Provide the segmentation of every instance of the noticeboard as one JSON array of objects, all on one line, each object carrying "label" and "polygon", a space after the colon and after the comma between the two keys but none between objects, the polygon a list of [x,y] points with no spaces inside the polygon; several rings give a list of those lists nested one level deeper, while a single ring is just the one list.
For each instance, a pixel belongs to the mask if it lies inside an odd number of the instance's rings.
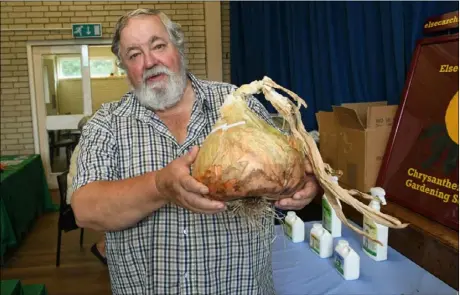
[{"label": "noticeboard", "polygon": [[458,133],[458,94],[459,86],[458,65],[459,53],[458,34],[454,35],[426,38],[418,42],[412,61],[411,69],[407,79],[403,97],[399,106],[395,119],[379,174],[377,184],[386,190],[388,199],[453,229],[458,231],[459,187],[459,169],[458,162],[459,156]]}]

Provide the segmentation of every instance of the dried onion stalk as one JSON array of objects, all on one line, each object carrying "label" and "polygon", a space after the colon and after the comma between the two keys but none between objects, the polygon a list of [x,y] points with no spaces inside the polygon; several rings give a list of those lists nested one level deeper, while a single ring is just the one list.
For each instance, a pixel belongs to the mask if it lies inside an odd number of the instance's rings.
[{"label": "dried onion stalk", "polygon": [[[308,159],[312,165],[314,173],[325,193],[327,199],[335,211],[339,219],[346,225],[359,234],[366,236],[371,240],[381,244],[380,242],[349,222],[342,211],[340,203],[341,201],[346,203],[365,216],[378,223],[391,228],[401,229],[407,227],[409,224],[403,224],[397,219],[374,209],[354,198],[353,196],[358,195],[367,199],[372,199],[372,196],[357,190],[347,190],[331,181],[331,175],[338,174],[329,166],[324,163],[314,140],[305,129],[300,116],[300,105],[307,106],[305,102],[301,98],[291,91],[277,84],[268,77],[264,77],[262,81],[255,81],[248,85],[244,85],[237,90],[233,95],[245,97],[262,91],[265,97],[275,108],[289,124],[293,136],[301,143],[304,154]],[[291,101],[274,90],[275,89],[280,89],[287,93],[298,103],[297,106]]]}]

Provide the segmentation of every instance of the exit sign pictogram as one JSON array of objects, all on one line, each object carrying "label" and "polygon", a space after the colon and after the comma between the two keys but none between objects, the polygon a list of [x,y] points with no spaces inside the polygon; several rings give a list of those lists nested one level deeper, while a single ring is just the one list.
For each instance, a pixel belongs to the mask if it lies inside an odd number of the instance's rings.
[{"label": "exit sign pictogram", "polygon": [[101,24],[72,24],[72,36],[75,38],[97,38],[102,36],[102,28]]}]

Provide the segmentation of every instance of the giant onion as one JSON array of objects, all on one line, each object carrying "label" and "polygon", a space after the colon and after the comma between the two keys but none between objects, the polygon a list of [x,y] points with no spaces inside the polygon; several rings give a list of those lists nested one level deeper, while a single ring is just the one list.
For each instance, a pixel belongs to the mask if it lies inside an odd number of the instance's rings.
[{"label": "giant onion", "polygon": [[302,188],[305,183],[305,174],[304,157],[288,136],[283,134],[277,129],[260,118],[249,108],[246,101],[241,98],[230,95],[220,109],[221,115],[214,128],[203,143],[194,165],[193,176],[208,187],[212,198],[223,201],[229,201],[241,198],[255,196],[262,196],[271,200],[277,200],[284,197],[289,197]]}]

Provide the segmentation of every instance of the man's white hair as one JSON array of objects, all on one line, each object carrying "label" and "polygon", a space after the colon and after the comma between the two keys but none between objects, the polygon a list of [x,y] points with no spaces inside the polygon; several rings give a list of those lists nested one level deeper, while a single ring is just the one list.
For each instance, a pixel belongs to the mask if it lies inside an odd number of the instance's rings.
[{"label": "man's white hair", "polygon": [[118,67],[125,68],[121,61],[120,50],[120,38],[121,32],[125,27],[130,19],[137,16],[147,15],[158,16],[165,27],[168,33],[169,37],[171,41],[178,50],[182,58],[185,62],[185,55],[184,34],[179,24],[172,21],[167,15],[162,12],[158,10],[146,8],[141,8],[129,12],[124,15],[120,17],[115,26],[115,30],[114,35],[112,41],[111,51],[117,56],[118,62]]}]

